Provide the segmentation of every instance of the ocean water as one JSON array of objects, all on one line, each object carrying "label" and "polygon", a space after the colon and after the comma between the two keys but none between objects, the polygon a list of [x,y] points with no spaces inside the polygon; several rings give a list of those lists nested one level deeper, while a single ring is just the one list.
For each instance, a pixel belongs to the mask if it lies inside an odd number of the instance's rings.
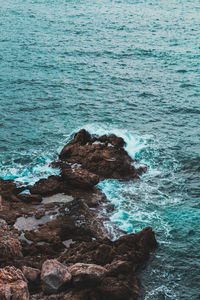
[{"label": "ocean water", "polygon": [[115,210],[111,215],[111,222],[127,232],[136,232],[146,226],[152,226],[160,246],[151,255],[149,263],[140,275],[142,283],[142,299],[149,300],[185,299],[196,300],[200,299],[200,187],[199,183],[200,171],[200,108],[199,104],[200,96],[199,84],[200,80],[200,4],[198,0],[189,1],[176,0],[126,0],[111,1],[105,0],[68,0],[16,0],[4,1],[0,0],[0,175],[4,178],[13,178],[21,182],[33,183],[40,178],[59,171],[49,168],[49,162],[56,157],[63,146],[78,129],[84,127],[94,134],[113,132],[123,137],[127,143],[126,148],[130,155],[138,160],[139,164],[146,164],[149,171],[139,180],[127,182],[112,180],[107,180],[99,184],[111,202],[115,204]]}]

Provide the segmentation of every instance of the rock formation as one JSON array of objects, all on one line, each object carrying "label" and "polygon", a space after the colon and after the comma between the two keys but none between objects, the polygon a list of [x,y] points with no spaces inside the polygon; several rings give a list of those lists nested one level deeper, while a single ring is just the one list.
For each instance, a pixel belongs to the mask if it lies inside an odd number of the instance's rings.
[{"label": "rock formation", "polygon": [[101,180],[106,178],[133,179],[138,178],[145,168],[136,168],[132,159],[124,149],[125,143],[123,139],[113,135],[97,137],[93,137],[85,130],[81,130],[74,137],[62,150],[57,161],[53,162],[52,165],[60,168],[60,175],[41,179],[32,186],[19,186],[12,180],[0,180],[0,299],[18,299],[22,300],[51,299],[89,300],[112,299],[137,299],[139,292],[139,282],[137,278],[137,273],[146,262],[150,253],[157,244],[152,230],[149,226],[136,234],[126,234],[114,241],[104,227],[104,221],[108,219],[107,212],[112,211],[113,207],[107,200],[105,196],[96,185]]}]

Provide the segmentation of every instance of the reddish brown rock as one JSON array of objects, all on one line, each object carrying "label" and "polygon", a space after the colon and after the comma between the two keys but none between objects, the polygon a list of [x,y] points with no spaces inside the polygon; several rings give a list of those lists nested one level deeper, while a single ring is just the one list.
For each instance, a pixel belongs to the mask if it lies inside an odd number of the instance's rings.
[{"label": "reddish brown rock", "polygon": [[49,294],[53,294],[59,292],[65,285],[71,281],[71,275],[67,267],[57,261],[57,260],[54,259],[50,260],[46,260],[42,266],[41,274],[42,286],[44,293]]},{"label": "reddish brown rock", "polygon": [[21,249],[21,244],[17,237],[10,229],[10,228],[4,220],[0,219],[0,261],[3,260],[4,262],[9,260],[13,260],[17,258],[21,258],[22,256],[22,251],[21,253],[22,247]]},{"label": "reddish brown rock", "polygon": [[[101,179],[110,178],[134,178],[138,177],[141,173],[141,166],[139,170],[138,170],[132,165],[133,161],[123,147],[125,144],[124,140],[114,135],[107,136],[105,135],[101,137],[97,138],[92,138],[88,132],[83,129],[75,135],[73,140],[66,145],[62,150],[59,156],[59,160],[72,164],[77,163],[81,164],[82,168],[100,176]],[[62,164],[60,164],[61,170],[62,168]]]},{"label": "reddish brown rock", "polygon": [[73,167],[70,166],[63,168],[61,174],[63,180],[67,182],[68,185],[80,188],[81,189],[89,189],[93,188],[94,185],[98,184],[99,180],[99,176],[90,172],[85,169],[84,169],[79,166],[75,166]]},{"label": "reddish brown rock", "polygon": [[117,240],[113,242],[108,239],[101,241],[98,240],[89,242],[76,243],[70,246],[67,252],[60,256],[60,262],[70,263],[74,264],[78,262],[82,262],[90,264],[96,264],[104,266],[110,264],[113,262],[121,261],[128,262],[131,267],[135,266],[134,269],[140,266],[148,259],[150,251],[155,248],[157,244],[155,238],[154,233],[150,227],[147,227],[140,232],[136,234],[129,234],[121,237]]},{"label": "reddish brown rock", "polygon": [[107,272],[107,269],[101,266],[93,264],[77,263],[68,268],[72,276],[74,285],[79,286],[85,287],[92,286],[96,285],[104,277]]},{"label": "reddish brown rock", "polygon": [[18,197],[20,200],[27,203],[32,202],[41,202],[42,200],[42,196],[40,195],[35,194],[33,195],[25,193],[21,194],[19,194]]},{"label": "reddish brown rock", "polygon": [[16,195],[18,194],[26,188],[22,187],[17,187],[16,183],[12,180],[3,180],[1,177],[0,180],[0,194],[3,198],[4,199],[10,201],[19,201]]},{"label": "reddish brown rock", "polygon": [[41,179],[34,184],[35,185],[29,188],[32,195],[33,194],[37,194],[43,196],[49,196],[62,192],[62,186],[61,181],[59,176],[55,176],[54,175],[50,176],[46,179]]},{"label": "reddish brown rock", "polygon": [[33,282],[37,281],[40,276],[40,272],[41,273],[39,269],[29,267],[25,266],[23,266],[22,271],[25,277],[29,282]]},{"label": "reddish brown rock", "polygon": [[0,299],[9,300],[11,299],[16,300],[29,300],[29,294],[26,280],[21,270],[17,269],[16,268],[12,266],[13,267],[6,267],[2,269],[0,269]]}]

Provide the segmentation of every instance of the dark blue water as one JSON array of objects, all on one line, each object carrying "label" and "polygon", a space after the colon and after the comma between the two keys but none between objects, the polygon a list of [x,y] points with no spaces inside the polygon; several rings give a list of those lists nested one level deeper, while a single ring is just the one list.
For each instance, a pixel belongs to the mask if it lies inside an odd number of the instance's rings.
[{"label": "dark blue water", "polygon": [[114,203],[116,208],[110,219],[121,228],[129,232],[135,232],[148,225],[153,227],[160,247],[152,254],[148,267],[141,275],[145,300],[179,299],[192,300],[200,299],[200,187],[199,183],[200,171],[200,108],[199,104],[200,54],[199,38],[200,34],[200,4],[198,0],[122,1],[92,0],[88,1],[20,0],[1,1],[0,0],[0,176],[26,182],[33,182],[56,171],[51,169],[48,165],[72,134],[80,128],[85,127],[92,133],[103,133],[114,132],[126,139],[128,152],[140,162],[148,165],[148,172],[139,181],[126,183],[109,180],[99,184],[109,199]]}]

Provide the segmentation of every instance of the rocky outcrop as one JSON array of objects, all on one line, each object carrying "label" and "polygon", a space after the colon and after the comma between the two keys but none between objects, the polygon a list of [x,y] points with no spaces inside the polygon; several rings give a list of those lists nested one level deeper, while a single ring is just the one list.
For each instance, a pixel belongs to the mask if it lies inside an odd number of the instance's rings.
[{"label": "rocky outcrop", "polygon": [[95,185],[97,185],[99,181],[107,178],[128,179],[138,178],[142,173],[146,171],[146,167],[141,167],[137,168],[133,165],[134,161],[133,160],[124,149],[125,143],[123,139],[114,135],[104,135],[100,137],[93,137],[85,130],[83,129],[76,133],[74,137],[62,150],[59,156],[59,160],[52,163],[52,166],[60,168],[61,172],[61,176],[51,176],[46,179],[42,179],[35,183],[30,189],[31,194],[36,194],[44,196],[52,195],[63,192],[67,193],[73,189],[85,190],[94,189]]},{"label": "rocky outcrop", "polygon": [[18,269],[12,266],[12,267],[9,266],[4,268],[0,269],[0,299],[8,300],[12,299],[19,300],[29,300],[29,293],[27,283],[25,278],[22,272]]},{"label": "rocky outcrop", "polygon": [[72,245],[68,251],[62,255],[61,255],[59,260],[68,264],[72,263],[83,262],[89,264],[95,264],[107,267],[112,272],[115,268],[117,264],[119,269],[120,268],[118,264],[120,260],[120,262],[122,269],[126,266],[125,261],[132,268],[134,267],[135,270],[148,259],[150,251],[156,247],[156,242],[154,234],[151,227],[147,227],[136,234],[131,234],[125,235],[121,237],[117,240],[113,241],[106,239],[102,241],[96,240],[96,241],[76,243]]},{"label": "rocky outcrop", "polygon": [[67,267],[60,263],[56,260],[55,259],[51,259],[44,262],[42,266],[41,274],[42,288],[45,294],[51,294],[56,293],[62,289],[65,285],[71,281],[71,275]]},{"label": "rocky outcrop", "polygon": [[100,176],[101,179],[110,178],[129,178],[137,178],[146,168],[141,168],[137,169],[132,165],[133,161],[126,151],[123,148],[125,144],[124,140],[112,134],[108,136],[105,135],[100,137],[92,137],[86,130],[82,129],[75,135],[73,140],[66,145],[62,150],[59,156],[61,170],[66,166],[60,162],[66,162],[72,164],[76,163],[81,164],[82,168]]},{"label": "rocky outcrop", "polygon": [[[28,289],[31,294],[31,299],[62,299],[78,300],[123,299],[132,300],[137,298],[139,294],[139,282],[136,276],[139,269],[146,263],[150,252],[157,245],[152,229],[148,227],[136,234],[126,234],[113,242],[103,223],[109,220],[109,212],[113,211],[113,206],[109,204],[105,196],[97,186],[98,182],[106,178],[130,179],[137,178],[146,168],[136,168],[133,161],[124,148],[125,144],[124,140],[114,135],[106,135],[99,137],[93,137],[85,130],[80,130],[74,137],[71,142],[64,147],[59,156],[59,160],[52,164],[56,167],[60,167],[60,176],[51,176],[45,179],[41,179],[32,186],[22,187],[17,186],[14,181],[0,179],[0,267],[0,299],[29,299]],[[29,189],[30,193],[21,193],[24,189]],[[115,233],[119,233],[114,227]]]},{"label": "rocky outcrop", "polygon": [[[55,290],[51,289],[47,292],[52,295],[47,298],[41,293],[35,296],[31,299],[70,299],[75,300],[79,299],[96,300],[105,299],[122,300],[126,299],[131,300],[137,299],[139,295],[139,281],[136,276],[137,272],[146,261],[148,259],[149,253],[156,246],[156,242],[153,231],[149,226],[139,233],[126,235],[113,242],[108,239],[102,240],[93,240],[89,242],[78,242],[71,244],[67,251],[59,257],[59,261],[62,263],[58,265],[57,261],[53,260],[49,260],[44,263],[42,269],[46,270],[46,265],[49,266],[51,271],[46,273],[56,274],[60,268],[63,269],[70,274],[67,281],[68,284],[63,285],[65,292],[60,292],[60,288]],[[57,284],[61,280],[60,278],[56,280]],[[54,295],[51,293],[58,293],[58,294]],[[55,270],[54,269],[54,264],[56,265]],[[57,278],[57,274],[53,279]]]}]

